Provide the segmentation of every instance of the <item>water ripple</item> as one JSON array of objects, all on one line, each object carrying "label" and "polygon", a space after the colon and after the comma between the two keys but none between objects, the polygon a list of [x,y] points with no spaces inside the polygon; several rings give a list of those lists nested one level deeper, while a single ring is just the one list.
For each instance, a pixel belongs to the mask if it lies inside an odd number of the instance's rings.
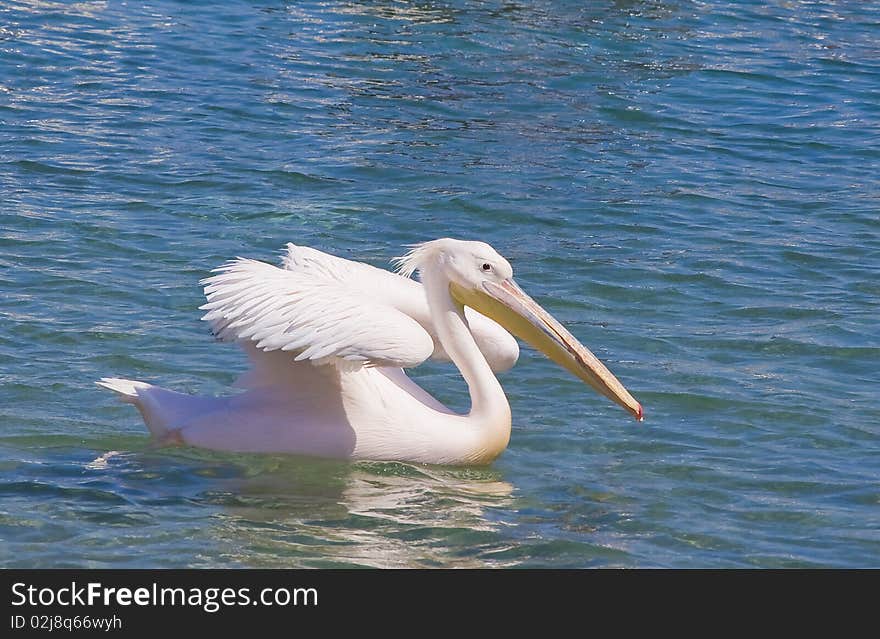
[{"label": "water ripple", "polygon": [[[880,241],[878,9],[869,3],[474,3],[435,4],[310,2],[265,6],[156,2],[149,5],[13,1],[0,6],[0,374],[0,513],[1,565],[34,567],[463,566],[877,567],[880,547],[877,383]],[[383,266],[407,243],[445,235],[486,239],[512,259],[519,282],[596,351],[646,406],[648,421],[639,427],[529,349],[502,380],[515,413],[511,447],[490,469],[447,469],[150,450],[137,414],[95,390],[91,380],[109,374],[146,379],[189,392],[221,393],[245,363],[233,349],[216,345],[198,319],[199,278],[234,254],[272,259],[291,240]],[[466,410],[464,384],[447,366],[429,365],[415,374],[439,399]]]}]

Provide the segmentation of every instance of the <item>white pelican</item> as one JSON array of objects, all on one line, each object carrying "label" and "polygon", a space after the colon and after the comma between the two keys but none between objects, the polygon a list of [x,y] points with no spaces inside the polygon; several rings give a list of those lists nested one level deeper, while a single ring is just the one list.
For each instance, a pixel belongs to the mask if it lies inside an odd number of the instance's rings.
[{"label": "white pelican", "polygon": [[[138,408],[157,442],[242,452],[280,452],[335,458],[407,461],[436,464],[487,464],[507,447],[511,430],[511,408],[492,370],[509,368],[519,355],[515,341],[499,324],[642,420],[642,407],[601,362],[513,281],[511,264],[486,243],[443,238],[418,245],[398,261],[397,274],[289,244],[282,268],[241,257],[216,269],[204,282],[207,302],[202,308],[218,339],[238,342],[249,356],[253,368],[236,382],[245,392],[227,397],[196,397],[129,380],[105,378],[98,382]],[[452,359],[468,385],[472,407],[466,415],[455,414],[410,380],[403,369],[416,366],[432,356]],[[418,270],[422,286],[408,278]]]}]

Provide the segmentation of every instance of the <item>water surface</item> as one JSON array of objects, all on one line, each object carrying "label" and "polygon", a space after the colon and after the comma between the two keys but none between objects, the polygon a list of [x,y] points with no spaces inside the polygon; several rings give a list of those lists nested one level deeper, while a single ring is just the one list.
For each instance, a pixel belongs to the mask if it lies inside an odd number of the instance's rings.
[{"label": "water surface", "polygon": [[[880,11],[874,3],[836,2],[234,2],[12,2],[0,10],[0,566],[28,567],[414,566],[475,567],[880,567],[880,417],[877,366],[880,356]],[[245,366],[235,348],[214,343],[199,317],[200,277],[236,254],[271,260],[288,240],[385,267],[405,244],[444,236],[486,240],[512,260],[520,283],[601,357],[646,407],[642,425],[529,349],[502,379],[515,415],[510,448],[489,468],[461,469],[150,449],[139,415],[92,385],[102,375],[140,379],[194,393],[221,393]],[[467,391],[452,367],[433,363],[414,375],[443,401],[465,411]]]}]

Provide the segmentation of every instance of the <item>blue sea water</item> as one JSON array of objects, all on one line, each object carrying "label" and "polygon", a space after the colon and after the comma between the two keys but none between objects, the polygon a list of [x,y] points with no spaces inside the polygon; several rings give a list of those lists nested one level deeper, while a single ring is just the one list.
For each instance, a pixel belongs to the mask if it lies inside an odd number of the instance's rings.
[{"label": "blue sea water", "polygon": [[[6,0],[0,4],[0,567],[880,567],[880,32],[880,7],[870,2],[457,1],[441,2],[62,2]],[[222,393],[246,364],[233,346],[214,343],[196,308],[204,302],[198,280],[236,254],[273,261],[288,240],[384,267],[407,244],[443,236],[486,240],[513,261],[519,283],[597,353],[646,407],[643,425],[528,348],[502,380],[514,412],[510,448],[491,467],[454,469],[393,463],[353,463],[150,447],[139,415],[92,384],[103,375],[130,377],[193,393]],[[413,375],[441,400],[466,411],[467,390],[451,365],[429,364]]]}]

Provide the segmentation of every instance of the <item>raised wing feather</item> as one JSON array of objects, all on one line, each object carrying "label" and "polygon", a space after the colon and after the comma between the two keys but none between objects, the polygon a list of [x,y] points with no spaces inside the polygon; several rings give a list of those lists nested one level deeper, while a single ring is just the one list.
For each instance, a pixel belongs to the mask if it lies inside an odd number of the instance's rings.
[{"label": "raised wing feather", "polygon": [[411,317],[356,290],[354,283],[344,286],[330,278],[319,278],[283,269],[255,260],[238,258],[214,270],[215,275],[203,280],[207,303],[200,308],[208,312],[202,318],[210,322],[216,335],[223,340],[253,342],[258,349],[266,351],[292,351],[297,361],[306,360],[321,362],[333,357],[351,363],[381,366],[410,367],[418,365],[432,354],[434,345],[430,335]]},{"label": "raised wing feather", "polygon": [[[418,322],[434,341],[433,359],[444,360],[449,359],[440,342],[431,317],[422,284],[407,277],[366,264],[339,257],[308,247],[288,243],[282,259],[283,268],[309,278],[336,283],[339,287],[351,288],[376,303],[380,303],[397,310]],[[466,308],[465,313],[475,340],[494,371],[505,371],[514,365],[519,355],[519,349],[516,340],[498,324],[470,308]]]}]

